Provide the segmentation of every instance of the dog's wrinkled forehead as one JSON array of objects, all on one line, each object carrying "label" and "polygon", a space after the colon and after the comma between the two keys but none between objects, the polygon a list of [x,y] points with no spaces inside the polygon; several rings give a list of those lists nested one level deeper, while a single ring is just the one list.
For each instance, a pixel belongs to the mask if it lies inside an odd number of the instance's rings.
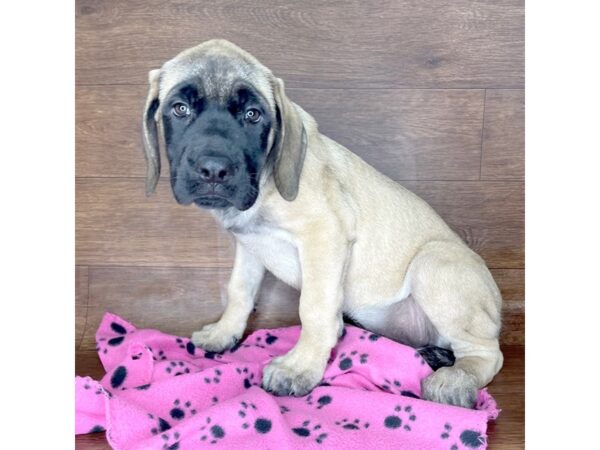
[{"label": "dog's wrinkled forehead", "polygon": [[274,107],[274,100],[271,83],[272,73],[255,58],[243,50],[227,41],[219,40],[212,40],[184,51],[163,65],[160,72],[160,101],[164,100],[172,88],[185,81],[199,81],[203,88],[204,95],[224,102],[231,93],[232,86],[241,80],[255,87],[266,98],[270,105]]}]

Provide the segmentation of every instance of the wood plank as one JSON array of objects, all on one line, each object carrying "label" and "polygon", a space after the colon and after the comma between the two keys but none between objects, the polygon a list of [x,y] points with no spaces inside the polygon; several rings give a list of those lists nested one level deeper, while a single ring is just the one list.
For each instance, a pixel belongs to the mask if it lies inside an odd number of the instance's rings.
[{"label": "wood plank", "polygon": [[88,301],[88,267],[77,266],[75,269],[75,342],[75,349],[79,348],[84,332],[86,324]]},{"label": "wood plank", "polygon": [[168,181],[161,182],[155,195],[147,198],[144,193],[144,181],[140,179],[78,179],[76,190],[76,258],[79,265],[147,265],[162,266],[231,267],[232,244],[229,236],[219,229],[211,214],[194,206],[186,207],[179,206],[173,199]]},{"label": "wood plank", "polygon": [[488,90],[486,94],[482,154],[481,179],[524,179],[525,171],[524,149],[525,141],[525,135],[524,123],[525,119],[524,90]]},{"label": "wood plank", "polygon": [[[524,365],[525,357],[524,346],[502,346],[505,358],[504,367],[488,387],[489,391],[494,396],[502,410],[498,419],[494,422],[490,422],[488,426],[488,444],[490,449],[497,450],[515,450],[524,448],[525,428],[525,382]],[[76,373],[83,376],[88,375],[98,380],[104,373],[95,352],[79,352],[76,356]],[[75,446],[77,450],[109,450],[104,433],[87,434],[75,437]]]},{"label": "wood plank", "polygon": [[[90,300],[87,329],[80,349],[84,351],[95,349],[94,335],[104,313],[108,311],[117,314],[141,327],[158,329],[172,334],[188,336],[205,324],[217,321],[223,311],[222,294],[230,273],[229,269],[111,267],[103,268],[91,267],[90,272]],[[299,324],[298,305],[299,292],[268,274],[260,289],[255,312],[250,317],[247,333],[263,328],[273,328]],[[492,269],[492,273],[502,291],[505,307],[504,312],[505,320],[501,343],[509,344],[524,343],[523,331],[524,319],[523,315],[524,293],[523,279],[524,271],[519,269]]]},{"label": "wood plank", "polygon": [[524,87],[524,0],[488,0],[473,2],[466,0],[439,0],[432,3],[407,0],[324,2],[317,0],[290,3],[286,0],[267,0],[250,4],[236,0],[215,2],[184,0],[175,3],[156,0],[104,1],[78,0],[76,8],[76,56],[78,84],[145,84],[148,71],[159,66],[182,50],[214,37],[226,38],[245,47],[292,87],[420,87],[447,88]]},{"label": "wood plank", "polygon": [[[219,319],[223,311],[224,290],[230,273],[230,269],[160,268],[138,268],[134,267],[102,268],[92,267],[90,278],[90,300],[88,326],[81,347],[82,352],[95,349],[95,332],[105,312],[112,312],[132,321],[140,328],[156,328],[167,333],[188,336],[206,324],[214,322]],[[298,309],[298,293],[269,274],[265,279],[259,293],[256,308],[249,321],[247,334],[257,329],[278,327],[299,324]]]},{"label": "wood plank", "polygon": [[[209,213],[193,206],[185,207],[177,205],[171,194],[167,181],[161,181],[156,194],[148,199],[144,195],[143,179],[83,179],[77,179],[76,201],[76,257],[78,265],[126,265],[204,267],[231,267],[232,244],[230,238],[220,230]],[[491,268],[524,268],[524,182],[438,181],[411,181],[402,183],[428,201],[471,247],[481,255]]]},{"label": "wood plank", "polygon": [[492,269],[491,272],[501,291],[503,299],[502,328],[500,339],[502,344],[513,345],[525,345],[525,269]]},{"label": "wood plank", "polygon": [[403,185],[414,192],[428,202],[453,229],[457,232],[470,247],[483,257],[489,268],[524,268],[524,183],[519,181],[481,182],[402,181]]},{"label": "wood plank", "polygon": [[[481,143],[484,91],[480,90],[330,89],[288,89],[288,95],[316,118],[321,132],[344,145],[386,174],[398,180],[430,179],[453,180],[478,180],[480,176]],[[120,177],[145,176],[145,171],[141,140],[141,117],[147,88],[140,86],[78,86],[77,91],[77,135],[76,174],[81,177],[95,177],[116,176]],[[166,168],[166,159],[163,154],[163,163]]]}]

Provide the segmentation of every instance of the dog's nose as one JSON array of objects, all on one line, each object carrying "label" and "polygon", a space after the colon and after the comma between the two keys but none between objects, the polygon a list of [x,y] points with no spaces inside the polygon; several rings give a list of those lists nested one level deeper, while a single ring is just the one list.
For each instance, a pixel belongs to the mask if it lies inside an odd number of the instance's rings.
[{"label": "dog's nose", "polygon": [[195,166],[195,170],[199,173],[200,178],[204,181],[210,183],[223,183],[230,179],[233,176],[234,170],[233,166],[227,158],[210,156],[212,157],[203,157],[198,160]]}]

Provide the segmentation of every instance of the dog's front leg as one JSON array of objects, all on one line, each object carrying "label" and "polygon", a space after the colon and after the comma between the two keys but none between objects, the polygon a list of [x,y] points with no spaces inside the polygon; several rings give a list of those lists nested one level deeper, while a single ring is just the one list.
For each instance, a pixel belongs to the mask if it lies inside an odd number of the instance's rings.
[{"label": "dog's front leg", "polygon": [[300,337],[295,346],[286,354],[276,358],[264,369],[262,387],[278,395],[290,395],[301,396],[307,394],[321,381],[331,350],[336,344],[343,323],[341,319],[341,309],[343,297],[343,283],[344,271],[348,255],[349,244],[344,240],[338,229],[328,231],[326,226],[305,237],[298,246],[300,261],[302,269],[302,287],[299,308],[299,313],[302,327]]},{"label": "dog's front leg", "polygon": [[212,324],[205,325],[201,330],[193,333],[192,338],[193,343],[207,351],[221,352],[233,346],[242,336],[245,330],[248,318],[253,309],[256,295],[264,275],[265,268],[261,262],[241,244],[237,242],[235,259],[232,273],[227,288],[227,304],[224,312],[220,320]]}]

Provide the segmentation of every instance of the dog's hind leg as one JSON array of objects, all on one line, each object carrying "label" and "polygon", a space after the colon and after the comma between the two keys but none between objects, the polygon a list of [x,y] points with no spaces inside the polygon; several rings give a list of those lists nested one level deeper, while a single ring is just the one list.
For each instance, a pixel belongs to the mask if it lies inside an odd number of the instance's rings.
[{"label": "dog's hind leg", "polygon": [[412,294],[440,335],[440,339],[447,342],[454,353],[456,360],[453,366],[440,368],[422,382],[423,397],[438,402],[472,408],[476,402],[477,390],[488,384],[502,366],[503,359],[498,340],[500,328],[501,295],[489,271],[481,259],[467,247],[454,242],[433,242],[423,247],[413,260],[409,272]]}]

